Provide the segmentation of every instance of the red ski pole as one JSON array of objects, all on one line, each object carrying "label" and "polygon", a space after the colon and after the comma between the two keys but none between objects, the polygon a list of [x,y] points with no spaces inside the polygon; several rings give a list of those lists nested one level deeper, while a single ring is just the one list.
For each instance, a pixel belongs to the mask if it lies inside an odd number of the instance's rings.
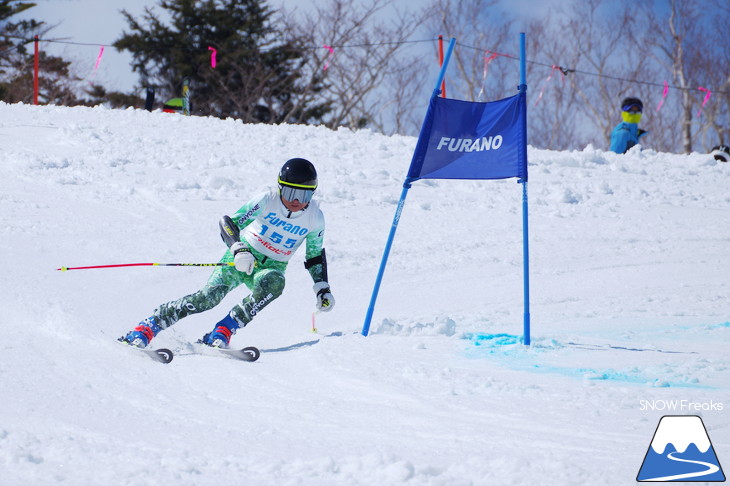
[{"label": "red ski pole", "polygon": [[110,268],[142,266],[192,266],[197,267],[220,266],[234,266],[234,262],[220,262],[216,263],[132,263],[124,264],[102,265],[93,266],[73,267],[65,267],[57,268],[58,271],[77,270],[89,269]]}]

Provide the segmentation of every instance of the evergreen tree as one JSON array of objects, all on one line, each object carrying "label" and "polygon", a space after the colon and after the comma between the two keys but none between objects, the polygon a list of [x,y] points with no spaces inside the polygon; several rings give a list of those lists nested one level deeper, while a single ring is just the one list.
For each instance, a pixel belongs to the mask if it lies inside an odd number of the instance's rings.
[{"label": "evergreen tree", "polygon": [[[319,123],[328,110],[326,104],[301,103],[304,96],[321,88],[321,81],[313,86],[308,86],[309,93],[305,93],[300,80],[299,70],[304,63],[303,53],[273,27],[272,12],[263,0],[159,0],[159,7],[167,11],[170,21],[170,26],[163,22],[150,8],[146,9],[142,21],[123,10],[131,32],[124,32],[114,45],[118,50],[128,50],[133,56],[132,68],[140,74],[141,87],[156,86],[163,97],[180,97],[183,79],[189,78],[195,114],[237,118],[247,122],[279,123],[284,121],[294,123]],[[210,47],[216,49],[217,65],[212,68]]]},{"label": "evergreen tree", "polygon": [[[51,29],[42,22],[33,20],[10,21],[12,17],[35,6],[37,4],[16,0],[0,0],[0,100],[11,103],[19,102],[33,103],[34,52],[32,48],[34,35],[44,36]],[[39,54],[39,102],[52,104],[69,105],[83,104],[85,102],[77,97],[77,86],[81,80],[70,72],[70,63],[59,56],[51,56],[41,50]]]},{"label": "evergreen tree", "polygon": [[[12,99],[11,92],[15,92],[13,79],[16,74],[18,59],[27,56],[27,49],[25,45],[28,41],[26,33],[32,29],[37,29],[41,24],[33,20],[18,22],[11,22],[10,18],[36,5],[35,4],[16,0],[0,0],[0,100],[8,102],[17,101]],[[32,84],[29,93],[32,100]]]}]

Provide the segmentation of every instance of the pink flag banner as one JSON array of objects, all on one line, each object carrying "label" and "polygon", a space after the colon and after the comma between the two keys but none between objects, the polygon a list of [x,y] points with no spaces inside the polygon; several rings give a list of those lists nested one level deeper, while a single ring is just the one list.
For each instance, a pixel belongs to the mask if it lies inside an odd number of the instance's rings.
[{"label": "pink flag banner", "polygon": [[329,68],[330,64],[330,60],[333,58],[334,54],[334,48],[328,45],[323,45],[323,48],[327,49],[329,51],[329,55],[327,60],[325,62],[325,66],[324,64],[323,70],[327,70]]},{"label": "pink flag banner", "polygon": [[101,61],[104,51],[104,46],[100,46],[100,50],[96,60],[94,68],[94,72],[96,72],[97,71]]},{"label": "pink flag banner", "polygon": [[542,88],[534,105],[534,106],[538,106],[537,105],[543,96],[545,90],[547,85],[552,78],[556,70],[560,71],[563,82],[565,78],[565,75],[561,67],[556,65],[552,65],[550,73],[543,83]]},{"label": "pink flag banner", "polygon": [[668,82],[664,80],[664,85],[662,98],[659,103],[656,109],[656,112],[659,112],[663,105],[668,93],[668,87],[669,89]]},{"label": "pink flag banner", "polygon": [[91,75],[88,82],[91,86],[92,80],[95,76],[100,64],[104,51],[104,46],[100,46],[100,49]]},{"label": "pink flag banner", "polygon": [[700,109],[699,109],[697,114],[698,118],[701,114],[702,110],[708,102],[712,94],[712,90],[702,87],[698,87],[697,89],[706,93]]},{"label": "pink flag banner", "polygon": [[485,91],[486,80],[488,71],[488,67],[491,62],[500,55],[496,52],[486,51],[486,54],[490,54],[488,57],[484,55],[484,64],[482,85],[481,89],[478,95],[478,99],[480,102]]}]

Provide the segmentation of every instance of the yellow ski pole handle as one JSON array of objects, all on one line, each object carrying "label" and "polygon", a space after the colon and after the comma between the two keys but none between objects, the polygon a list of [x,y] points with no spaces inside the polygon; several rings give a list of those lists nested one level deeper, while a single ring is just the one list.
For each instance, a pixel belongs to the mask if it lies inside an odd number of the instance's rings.
[{"label": "yellow ski pole handle", "polygon": [[199,267],[222,266],[234,266],[234,262],[219,262],[215,263],[132,263],[124,264],[102,265],[93,266],[71,267],[62,267],[55,269],[58,271],[79,270],[88,269],[111,268],[143,266],[188,266]]}]

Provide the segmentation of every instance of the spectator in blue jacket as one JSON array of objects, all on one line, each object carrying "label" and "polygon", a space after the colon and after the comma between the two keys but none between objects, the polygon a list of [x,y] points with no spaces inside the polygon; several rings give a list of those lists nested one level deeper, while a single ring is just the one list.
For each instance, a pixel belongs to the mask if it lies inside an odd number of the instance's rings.
[{"label": "spectator in blue jacket", "polygon": [[610,150],[620,154],[627,152],[630,148],[639,143],[640,138],[648,132],[638,128],[638,124],[641,119],[643,108],[643,104],[641,100],[637,98],[630,97],[624,99],[621,104],[623,121],[614,128],[611,134],[611,139]]}]

